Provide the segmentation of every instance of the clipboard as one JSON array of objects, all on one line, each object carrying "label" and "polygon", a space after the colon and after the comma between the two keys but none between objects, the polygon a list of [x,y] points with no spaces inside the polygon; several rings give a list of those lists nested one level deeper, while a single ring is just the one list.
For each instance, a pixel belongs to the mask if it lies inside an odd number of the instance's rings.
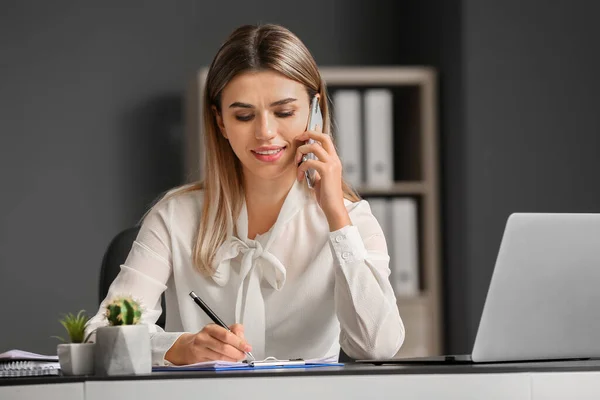
[{"label": "clipboard", "polygon": [[194,364],[175,366],[156,366],[152,368],[152,372],[200,371],[246,371],[264,369],[295,368],[339,367],[345,365],[329,358],[306,360],[300,358],[296,359],[278,359],[274,357],[268,357],[263,360],[259,360],[251,361],[245,360],[241,362],[230,362],[220,361],[202,362]]}]

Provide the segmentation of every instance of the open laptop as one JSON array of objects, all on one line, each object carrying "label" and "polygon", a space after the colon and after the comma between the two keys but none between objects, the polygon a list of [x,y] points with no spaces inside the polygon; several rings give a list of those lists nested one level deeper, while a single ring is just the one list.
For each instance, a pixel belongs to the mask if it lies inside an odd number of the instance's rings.
[{"label": "open laptop", "polygon": [[471,355],[455,355],[384,360],[362,360],[358,361],[377,364],[442,363],[472,363],[583,359],[600,357],[600,253],[600,214],[514,213],[508,217]]}]

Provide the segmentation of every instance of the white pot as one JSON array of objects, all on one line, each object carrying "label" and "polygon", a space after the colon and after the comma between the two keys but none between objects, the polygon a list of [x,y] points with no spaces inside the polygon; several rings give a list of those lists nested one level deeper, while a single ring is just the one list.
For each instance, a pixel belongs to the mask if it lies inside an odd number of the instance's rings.
[{"label": "white pot", "polygon": [[101,327],[96,330],[95,373],[98,375],[134,375],[151,373],[152,368],[150,338],[149,330],[147,325],[126,325],[122,326],[113,326]]},{"label": "white pot", "polygon": [[64,375],[90,375],[94,373],[94,353],[95,343],[70,343],[66,344],[59,344],[57,347],[57,352],[61,370]]}]

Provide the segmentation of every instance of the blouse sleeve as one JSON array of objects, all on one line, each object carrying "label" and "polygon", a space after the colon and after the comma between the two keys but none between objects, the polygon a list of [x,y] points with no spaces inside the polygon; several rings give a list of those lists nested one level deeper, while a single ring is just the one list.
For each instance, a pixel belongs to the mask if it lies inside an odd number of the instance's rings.
[{"label": "blouse sleeve", "polygon": [[389,280],[390,270],[386,241],[380,225],[372,214],[368,203],[363,200],[348,206],[353,208],[349,212],[352,224],[330,233],[329,243],[333,253],[334,261],[337,265],[335,276],[335,302],[337,315],[341,325],[340,342],[342,349],[352,358],[391,358],[398,352],[404,340],[405,330],[398,309],[395,296]]},{"label": "blouse sleeve", "polygon": [[[164,355],[183,332],[166,332],[155,323],[162,313],[161,296],[166,289],[166,284],[172,272],[172,262],[170,234],[170,210],[169,201],[164,201],[151,210],[142,223],[137,237],[119,273],[109,288],[106,298],[102,302],[97,313],[89,322],[86,333],[93,332],[96,328],[109,325],[104,315],[106,305],[112,298],[122,295],[128,295],[140,301],[143,308],[143,312],[140,323],[148,325],[150,333],[153,365],[165,365]],[[95,332],[89,339],[95,342]]]}]

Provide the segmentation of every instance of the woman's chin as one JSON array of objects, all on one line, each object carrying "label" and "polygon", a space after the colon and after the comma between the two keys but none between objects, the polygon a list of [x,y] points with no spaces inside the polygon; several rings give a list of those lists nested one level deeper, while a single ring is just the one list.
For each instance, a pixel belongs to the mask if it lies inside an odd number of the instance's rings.
[{"label": "woman's chin", "polygon": [[246,173],[256,179],[264,181],[270,181],[285,182],[289,180],[290,182],[296,179],[297,169],[291,166],[287,168],[283,169],[274,165],[269,167],[264,166],[259,168],[245,169]]}]

